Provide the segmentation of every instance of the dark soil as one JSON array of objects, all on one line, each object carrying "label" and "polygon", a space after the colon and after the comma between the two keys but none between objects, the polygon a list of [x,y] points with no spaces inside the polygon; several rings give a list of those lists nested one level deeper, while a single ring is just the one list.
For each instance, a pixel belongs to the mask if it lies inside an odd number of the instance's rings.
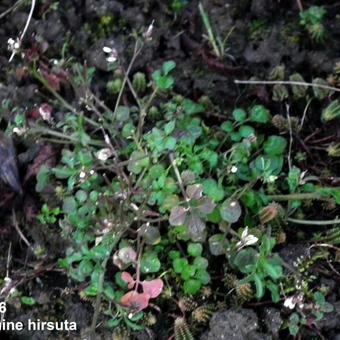
[{"label": "dark soil", "polygon": [[[130,35],[133,30],[143,30],[155,19],[155,28],[152,42],[148,45],[134,65],[134,71],[142,70],[149,75],[166,60],[176,60],[176,91],[197,101],[203,94],[221,108],[221,115],[228,113],[237,105],[246,106],[255,101],[267,105],[274,113],[285,114],[287,108],[283,102],[272,101],[272,88],[268,86],[235,85],[235,79],[268,79],[273,69],[284,64],[287,77],[298,71],[308,83],[317,77],[326,78],[333,72],[334,65],[339,61],[340,41],[340,4],[335,1],[306,1],[305,6],[324,5],[328,12],[325,24],[328,34],[325,44],[315,44],[299,25],[297,0],[208,0],[202,1],[211,18],[213,25],[224,35],[234,28],[229,41],[229,57],[222,61],[214,57],[207,43],[202,37],[204,31],[198,11],[198,1],[192,0],[180,15],[175,15],[169,10],[168,1],[144,0],[60,0],[56,10],[52,5],[53,1],[38,1],[24,44],[26,55],[37,53],[46,64],[50,64],[52,58],[60,57],[62,50],[67,50],[67,55],[97,68],[93,90],[101,98],[110,75],[102,50],[103,46],[114,46],[128,64],[132,53],[133,41]],[[28,307],[23,310],[20,303],[8,311],[6,318],[12,321],[34,318],[65,319],[76,321],[81,331],[85,331],[91,321],[92,307],[90,303],[80,300],[77,293],[82,288],[71,282],[55,263],[67,246],[58,234],[58,230],[52,228],[41,230],[34,221],[43,201],[48,201],[50,197],[39,197],[35,192],[35,178],[34,161],[45,154],[51,164],[55,164],[59,155],[57,150],[43,150],[43,145],[36,145],[29,140],[24,144],[16,144],[23,195],[17,194],[1,182],[0,187],[0,278],[6,277],[8,251],[12,254],[11,271],[12,284],[7,288],[25,289],[39,302],[39,307]],[[27,113],[46,101],[47,93],[40,89],[38,83],[26,75],[27,60],[16,56],[13,62],[7,63],[10,53],[7,49],[7,42],[10,37],[15,38],[25,24],[29,6],[23,6],[0,20],[0,102],[10,99],[14,107],[18,107]],[[246,309],[231,310],[215,315],[211,321],[211,330],[205,332],[201,339],[267,339],[280,336],[277,331],[282,321],[278,311],[270,303],[261,305],[249,304]],[[326,175],[331,172],[340,175],[338,163],[329,161],[323,152],[310,148],[315,140],[340,141],[340,125],[320,126],[319,112],[308,112],[305,134],[293,146],[307,152],[307,159],[301,162],[301,167],[324,179],[330,185],[339,185],[339,177]],[[305,339],[315,339],[321,334],[326,339],[339,339],[340,335],[339,309],[319,325],[319,335],[307,332]],[[48,250],[48,254],[41,260],[36,260],[15,229],[15,220],[21,220],[22,231],[27,237]],[[63,337],[47,332],[36,335],[12,332],[0,338],[21,339],[82,339],[80,331]],[[306,250],[306,244],[298,245],[302,235],[294,235],[282,253],[290,263]],[[339,308],[339,277],[325,270],[324,280],[334,288],[331,299]],[[100,17],[111,15],[115,24],[105,31],[99,27]],[[0,114],[0,123],[2,130],[12,119],[11,110],[2,110]],[[292,116],[301,116],[305,105],[295,102],[290,109]],[[165,339],[169,337],[160,326],[155,332],[154,339]],[[1,0],[0,13],[11,7],[13,0]],[[62,94],[72,103],[74,97],[66,85]],[[315,219],[322,219],[324,212],[315,210]],[[308,145],[303,142],[304,138],[314,133]],[[212,117],[211,124],[219,124],[219,117]],[[110,333],[101,335],[100,339],[111,339]],[[232,335],[226,335],[233,327],[238,331]],[[255,23],[263,23],[256,30]],[[147,339],[145,333],[140,339]],[[314,269],[321,271],[325,268]]]}]

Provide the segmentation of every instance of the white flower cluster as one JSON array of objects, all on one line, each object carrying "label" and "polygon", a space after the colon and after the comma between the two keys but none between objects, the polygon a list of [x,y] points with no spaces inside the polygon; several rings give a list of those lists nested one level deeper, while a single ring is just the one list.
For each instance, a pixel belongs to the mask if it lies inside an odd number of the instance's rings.
[{"label": "white flower cluster", "polygon": [[107,62],[111,64],[116,62],[118,58],[118,53],[116,49],[108,47],[109,46],[104,46],[103,48],[103,52],[107,55],[106,60]]}]

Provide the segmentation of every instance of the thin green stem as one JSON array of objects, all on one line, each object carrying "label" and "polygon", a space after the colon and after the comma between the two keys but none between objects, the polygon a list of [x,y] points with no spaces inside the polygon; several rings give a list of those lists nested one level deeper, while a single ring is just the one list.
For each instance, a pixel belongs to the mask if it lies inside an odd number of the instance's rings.
[{"label": "thin green stem", "polygon": [[[47,128],[43,127],[37,127],[29,129],[28,133],[33,134],[39,134],[50,135],[61,139],[68,140],[73,143],[76,144],[80,142],[78,138],[70,136],[66,134]],[[97,140],[90,139],[92,140],[87,144],[95,146],[100,146],[102,147],[106,145],[101,141]]]},{"label": "thin green stem", "polygon": [[215,54],[218,58],[222,58],[222,54],[219,48],[211,25],[210,22],[208,15],[204,9],[202,4],[200,1],[199,6],[199,10],[203,23],[208,34],[208,37],[209,41],[211,44]]},{"label": "thin green stem", "polygon": [[120,91],[118,95],[113,113],[113,119],[115,119],[117,112],[118,107],[119,107],[122,96],[124,92],[125,86],[127,82],[129,74],[130,74],[132,68],[135,61],[142,50],[143,48],[143,44],[139,47],[138,45],[140,41],[138,39],[135,44],[133,56],[132,57],[129,65],[124,75],[124,77]]},{"label": "thin green stem", "polygon": [[322,226],[325,225],[329,225],[340,224],[340,219],[328,220],[319,221],[317,220],[303,220],[291,218],[288,217],[287,220],[289,222],[306,225],[318,225]]},{"label": "thin green stem", "polygon": [[284,195],[284,194],[271,195],[267,195],[265,196],[271,200],[278,201],[283,201],[302,200],[310,200],[314,199],[323,200],[327,200],[327,198],[323,197],[322,196],[320,193],[315,193],[304,193],[288,194]]}]

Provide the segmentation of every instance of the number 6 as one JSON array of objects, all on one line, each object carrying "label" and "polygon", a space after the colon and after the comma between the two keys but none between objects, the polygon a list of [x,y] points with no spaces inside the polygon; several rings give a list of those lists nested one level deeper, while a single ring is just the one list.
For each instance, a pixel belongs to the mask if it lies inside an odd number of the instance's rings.
[{"label": "number 6", "polygon": [[7,309],[6,306],[6,302],[0,302],[0,313],[3,314],[5,313]]}]

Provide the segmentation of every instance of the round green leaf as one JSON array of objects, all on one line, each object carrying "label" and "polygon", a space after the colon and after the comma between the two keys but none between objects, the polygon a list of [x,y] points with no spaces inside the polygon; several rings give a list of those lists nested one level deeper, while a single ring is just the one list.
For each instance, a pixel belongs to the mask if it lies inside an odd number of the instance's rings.
[{"label": "round green leaf", "polygon": [[185,280],[183,287],[185,293],[190,295],[194,295],[194,294],[198,293],[201,287],[201,282],[198,280],[194,279],[190,279],[186,281]]},{"label": "round green leaf", "polygon": [[141,272],[146,274],[149,273],[155,273],[159,271],[161,266],[161,264],[155,252],[149,252],[145,254],[144,254],[141,260]]},{"label": "round green leaf", "polygon": [[201,244],[199,243],[189,243],[187,249],[188,254],[194,257],[196,257],[201,256],[203,248]]},{"label": "round green leaf", "polygon": [[272,156],[282,155],[287,145],[287,143],[286,139],[280,136],[270,136],[264,144],[264,150],[267,155]]},{"label": "round green leaf", "polygon": [[250,114],[250,119],[254,122],[264,124],[269,122],[271,117],[269,111],[262,105],[256,105],[252,107]]},{"label": "round green leaf", "polygon": [[194,266],[188,265],[187,266],[186,265],[181,273],[181,277],[183,280],[187,280],[195,275],[196,269]]},{"label": "round green leaf", "polygon": [[232,114],[234,118],[237,122],[242,122],[246,119],[247,115],[247,113],[242,109],[239,108],[235,109],[232,113]]},{"label": "round green leaf", "polygon": [[207,285],[210,282],[211,278],[208,272],[204,269],[200,269],[196,272],[195,277],[195,278],[199,280],[203,285]]},{"label": "round green leaf", "polygon": [[204,180],[203,185],[203,190],[205,194],[216,202],[218,202],[222,200],[225,194],[223,188],[217,184],[216,180],[209,178],[211,179],[208,179]]},{"label": "round green leaf", "polygon": [[129,107],[125,106],[118,106],[117,110],[116,111],[116,119],[120,122],[124,122],[128,120],[130,116],[130,111]]},{"label": "round green leaf", "polygon": [[241,215],[242,211],[241,207],[238,201],[228,199],[224,201],[220,207],[220,212],[222,219],[230,223],[234,223],[238,221]]},{"label": "round green leaf", "polygon": [[179,274],[188,266],[188,260],[184,258],[175,258],[173,262],[173,267],[176,273]]},{"label": "round green leaf", "polygon": [[242,126],[241,126],[239,130],[239,134],[240,134],[242,138],[248,138],[255,135],[255,129],[252,127],[248,125],[244,125]]}]

